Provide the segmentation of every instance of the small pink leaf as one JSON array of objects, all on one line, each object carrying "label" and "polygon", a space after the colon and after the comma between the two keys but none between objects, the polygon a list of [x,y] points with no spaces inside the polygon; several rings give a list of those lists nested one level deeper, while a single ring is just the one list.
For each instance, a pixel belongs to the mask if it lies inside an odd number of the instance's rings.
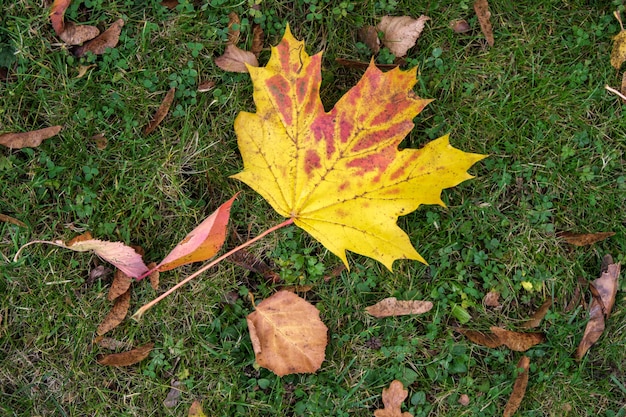
[{"label": "small pink leaf", "polygon": [[203,261],[212,258],[221,248],[224,242],[232,204],[237,195],[236,195],[222,205],[213,213],[183,239],[161,262],[156,269],[162,272],[190,263]]}]

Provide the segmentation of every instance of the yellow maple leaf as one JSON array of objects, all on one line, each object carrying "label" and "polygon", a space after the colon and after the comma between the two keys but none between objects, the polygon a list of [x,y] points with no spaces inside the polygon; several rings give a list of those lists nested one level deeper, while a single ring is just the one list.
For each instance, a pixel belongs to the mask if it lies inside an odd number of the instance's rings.
[{"label": "yellow maple leaf", "polygon": [[463,152],[451,146],[446,135],[419,149],[398,150],[398,145],[414,126],[412,120],[431,100],[419,98],[411,91],[416,82],[416,69],[405,71],[397,69],[384,73],[371,64],[359,82],[339,100],[331,111],[325,112],[319,94],[321,79],[321,53],[311,56],[306,53],[304,42],[295,40],[288,27],[282,40],[272,51],[269,62],[265,67],[249,68],[254,87],[253,97],[257,108],[257,113],[240,112],[235,121],[235,129],[245,169],[234,176],[261,194],[280,215],[293,219],[295,224],[306,231],[347,264],[346,249],[375,259],[390,269],[395,259],[413,259],[426,263],[413,247],[408,236],[396,224],[398,216],[410,213],[423,204],[444,204],[440,197],[442,189],[452,187],[471,177],[466,170],[485,156]]}]

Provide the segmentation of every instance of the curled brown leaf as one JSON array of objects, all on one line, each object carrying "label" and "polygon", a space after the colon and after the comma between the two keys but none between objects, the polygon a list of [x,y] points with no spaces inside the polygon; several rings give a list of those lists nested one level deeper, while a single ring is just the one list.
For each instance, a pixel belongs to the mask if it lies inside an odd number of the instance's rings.
[{"label": "curled brown leaf", "polygon": [[12,149],[31,148],[39,146],[45,139],[48,139],[56,135],[61,131],[62,127],[58,125],[28,132],[10,133],[0,134],[0,145],[2,145]]},{"label": "curled brown leaf", "polygon": [[519,361],[517,365],[518,370],[521,369],[518,373],[511,395],[506,405],[503,413],[503,417],[512,417],[519,407],[525,395],[526,389],[528,384],[530,359],[524,355]]},{"label": "curled brown leaf", "polygon": [[144,128],[144,135],[148,135],[155,130],[166,116],[167,115],[175,97],[176,88],[171,88],[166,94],[163,100],[149,124]]},{"label": "curled brown leaf", "polygon": [[154,343],[149,343],[135,349],[121,353],[105,355],[99,355],[97,362],[102,365],[115,366],[119,367],[132,365],[141,361],[149,355],[154,346]]}]

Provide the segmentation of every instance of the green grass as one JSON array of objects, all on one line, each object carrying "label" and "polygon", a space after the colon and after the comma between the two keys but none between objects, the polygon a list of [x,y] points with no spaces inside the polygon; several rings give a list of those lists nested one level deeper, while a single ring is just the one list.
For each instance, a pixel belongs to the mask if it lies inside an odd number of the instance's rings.
[{"label": "green grass", "polygon": [[[418,416],[492,416],[501,414],[513,385],[519,353],[476,346],[455,332],[461,306],[473,317],[466,326],[479,331],[495,324],[514,329],[550,295],[557,300],[541,327],[548,341],[530,350],[530,384],[518,416],[625,416],[626,342],[624,282],[603,336],[580,364],[571,359],[587,322],[585,310],[564,311],[579,278],[596,279],[605,252],[623,263],[626,259],[626,124],[621,101],[604,90],[604,84],[619,88],[622,76],[610,66],[611,39],[620,29],[612,13],[622,2],[554,1],[491,2],[496,45],[487,49],[470,2],[355,1],[339,2],[308,0],[263,2],[260,13],[243,1],[198,1],[168,12],[155,1],[75,1],[67,14],[71,20],[105,27],[121,16],[126,22],[118,47],[101,57],[74,58],[55,36],[40,1],[20,0],[4,6],[0,22],[0,66],[10,67],[11,81],[0,81],[0,132],[23,131],[59,124],[64,131],[35,149],[0,150],[0,212],[25,222],[26,229],[0,222],[0,415],[55,415],[184,416],[194,399],[202,399],[206,415],[369,416],[381,405],[381,390],[397,378],[410,389],[404,409]],[[252,310],[247,293],[259,301],[277,290],[260,277],[226,261],[148,312],[141,323],[126,321],[110,336],[137,345],[152,341],[157,345],[148,360],[123,370],[98,366],[96,356],[104,351],[92,345],[95,329],[110,307],[106,297],[111,275],[89,284],[88,275],[99,259],[44,246],[29,248],[17,264],[11,261],[19,246],[33,239],[68,239],[86,229],[99,238],[143,246],[148,260],[159,260],[190,230],[237,191],[244,190],[232,209],[232,226],[242,236],[255,235],[282,221],[256,193],[228,177],[242,169],[232,125],[239,110],[254,111],[249,76],[222,72],[212,60],[223,51],[229,11],[239,12],[247,46],[251,21],[262,22],[270,46],[278,42],[287,21],[311,54],[324,49],[322,98],[328,108],[359,79],[361,71],[337,67],[334,58],[371,59],[355,38],[356,27],[375,23],[385,14],[429,15],[432,19],[406,60],[410,66],[419,65],[418,95],[436,99],[415,119],[416,127],[404,143],[415,148],[449,131],[453,145],[464,150],[492,155],[471,170],[478,177],[442,194],[448,208],[425,206],[399,221],[430,265],[397,261],[392,274],[374,261],[351,254],[351,270],[327,282],[322,279],[340,262],[300,230],[283,230],[257,244],[251,252],[271,262],[287,282],[315,285],[305,297],[319,308],[330,339],[322,369],[314,375],[277,376],[256,367],[244,317]],[[421,317],[372,319],[362,309],[388,296],[433,300],[436,308]],[[617,235],[592,247],[570,248],[554,236],[560,230],[579,232],[614,231]],[[178,87],[175,105],[163,124],[147,138],[141,133],[169,87]],[[183,379],[184,393],[173,411],[162,406],[172,379]],[[158,294],[143,282],[133,287],[133,310]],[[493,288],[503,293],[501,310],[483,308],[482,297]],[[162,287],[169,287],[193,270],[188,267],[162,274]],[[466,17],[474,31],[457,36],[448,27],[449,21]],[[99,132],[108,138],[108,148],[99,151],[90,138]],[[215,80],[215,90],[197,94],[197,83]],[[79,65],[93,65],[84,77],[77,78]],[[462,393],[471,398],[468,407],[457,404]],[[522,281],[532,282],[535,291],[523,290]]]}]

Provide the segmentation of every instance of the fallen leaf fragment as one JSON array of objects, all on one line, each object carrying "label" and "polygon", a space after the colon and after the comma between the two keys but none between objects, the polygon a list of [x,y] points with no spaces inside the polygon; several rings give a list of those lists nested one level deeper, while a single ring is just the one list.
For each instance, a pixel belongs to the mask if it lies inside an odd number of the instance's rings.
[{"label": "fallen leaf fragment", "polygon": [[144,135],[148,135],[155,130],[168,113],[171,106],[175,97],[176,88],[171,88],[166,94],[162,102],[156,112],[151,121],[144,129]]},{"label": "fallen leaf fragment", "polygon": [[177,405],[181,395],[181,390],[178,388],[182,385],[181,381],[176,380],[172,380],[171,384],[171,388],[166,397],[163,403],[166,408],[173,408]]},{"label": "fallen leaf fragment", "polygon": [[413,47],[424,29],[426,21],[431,19],[423,14],[417,20],[408,16],[393,17],[385,15],[375,29],[383,33],[382,43],[386,47],[397,57],[401,57],[405,56],[408,50]]},{"label": "fallen leaf fragment", "polygon": [[516,351],[525,351],[536,345],[545,341],[545,333],[530,333],[509,331],[498,327],[493,326],[489,328],[493,334],[496,335],[501,342],[510,349]]},{"label": "fallen leaf fragment", "polygon": [[390,384],[389,388],[384,388],[382,394],[382,400],[384,405],[384,409],[378,409],[374,411],[374,417],[413,417],[413,415],[408,412],[402,412],[401,409],[402,404],[408,395],[408,390],[404,389],[402,382],[395,380]]},{"label": "fallen leaf fragment", "polygon": [[373,54],[377,54],[380,49],[380,40],[378,36],[378,32],[374,26],[368,25],[359,29],[357,33],[358,39],[362,42],[371,50]]},{"label": "fallen leaf fragment", "polygon": [[117,19],[110,27],[97,37],[77,48],[74,53],[77,57],[81,57],[87,53],[90,52],[96,55],[101,55],[109,48],[114,48],[118,43],[122,28],[124,25],[124,19]]},{"label": "fallen leaf fragment", "polygon": [[231,44],[228,44],[223,55],[215,59],[215,62],[218,67],[226,71],[233,72],[245,73],[249,72],[246,64],[253,67],[259,67],[258,61],[254,53],[243,50]]},{"label": "fallen leaf fragment", "polygon": [[483,332],[464,329],[457,329],[457,331],[461,333],[467,337],[471,341],[477,344],[490,348],[496,348],[502,345],[502,343],[497,335],[490,333]]},{"label": "fallen leaf fragment", "polygon": [[96,332],[97,336],[101,336],[118,326],[123,321],[127,314],[130,306],[131,292],[130,287],[126,292],[117,298],[112,308],[105,318],[98,327]]},{"label": "fallen leaf fragment", "polygon": [[259,24],[255,23],[252,27],[252,43],[250,48],[250,52],[254,54],[258,58],[260,54],[263,49],[264,37],[264,33],[262,28]]},{"label": "fallen leaf fragment", "polygon": [[228,35],[227,33],[228,44],[234,45],[236,46],[238,44],[240,36],[240,20],[238,15],[234,12],[230,12],[228,16],[229,17],[228,28]]},{"label": "fallen leaf fragment", "polygon": [[102,365],[121,367],[124,366],[129,366],[140,362],[148,356],[154,347],[154,343],[149,343],[132,350],[120,353],[105,355],[99,355],[97,362]]},{"label": "fallen leaf fragment", "polygon": [[517,365],[517,369],[523,369],[519,372],[515,381],[511,395],[506,405],[503,413],[503,417],[512,417],[519,407],[525,395],[526,389],[528,384],[530,359],[526,356],[522,356]]},{"label": "fallen leaf fragment", "polygon": [[221,248],[225,239],[232,204],[238,194],[223,204],[185,237],[158,265],[157,269],[161,272],[170,270],[179,266],[202,261],[212,258]]},{"label": "fallen leaf fragment", "polygon": [[626,29],[625,31],[623,25],[619,11],[615,11],[614,14],[620,25],[621,31],[613,39],[614,42],[613,47],[611,54],[610,61],[612,66],[619,70],[622,64],[626,59]]},{"label": "fallen leaf fragment", "polygon": [[193,402],[189,409],[188,417],[207,417],[205,413],[204,413],[202,409],[201,404],[199,401],[193,401]]},{"label": "fallen leaf fragment", "polygon": [[27,227],[27,225],[19,220],[13,217],[4,214],[0,214],[0,222],[4,222],[13,224],[20,227]]},{"label": "fallen leaf fragment", "polygon": [[58,34],[59,38],[64,42],[69,45],[80,45],[97,37],[100,33],[100,31],[97,27],[88,25],[78,25],[71,22],[66,22],[62,33]]},{"label": "fallen leaf fragment", "polygon": [[609,316],[615,301],[618,285],[619,276],[621,267],[619,263],[615,264],[611,263],[598,279],[593,281],[593,286],[598,292],[594,297],[589,310],[589,320],[586,326],[583,336],[574,356],[576,360],[581,360],[585,355],[591,346],[597,342],[601,336],[605,328],[605,320]]},{"label": "fallen leaf fragment", "polygon": [[411,259],[425,262],[413,246],[407,234],[397,225],[398,217],[414,211],[422,204],[444,204],[440,197],[443,189],[452,187],[472,177],[466,170],[486,156],[462,152],[450,145],[448,135],[435,140],[420,149],[398,149],[399,144],[414,126],[413,120],[430,101],[416,96],[412,89],[417,81],[417,68],[406,71],[396,69],[383,73],[371,64],[358,83],[341,98],[330,111],[326,113],[320,95],[322,54],[307,55],[304,42],[296,40],[287,27],[282,41],[274,48],[266,67],[250,69],[256,113],[240,112],[235,121],[235,130],[244,166],[243,171],[233,176],[258,192],[281,216],[286,217],[321,243],[348,266],[346,251],[351,251],[377,260],[391,270],[395,259]]},{"label": "fallen leaf fragment", "polygon": [[463,406],[468,406],[470,402],[470,399],[468,395],[466,394],[461,394],[459,398],[458,403]]},{"label": "fallen leaf fragment", "polygon": [[178,0],[164,0],[160,2],[160,6],[161,5],[171,10],[176,8],[178,6],[179,2]]},{"label": "fallen leaf fragment", "polygon": [[156,291],[158,291],[160,275],[160,273],[157,268],[156,270],[157,264],[153,262],[147,265],[147,267],[152,271],[148,276],[149,281],[152,288]]},{"label": "fallen leaf fragment", "polygon": [[526,329],[538,327],[552,305],[553,302],[553,298],[548,298],[530,318],[521,325],[521,327]]},{"label": "fallen leaf fragment", "polygon": [[458,34],[463,33],[470,32],[471,28],[466,20],[456,20],[451,22],[450,21],[450,26],[453,31]]},{"label": "fallen leaf fragment", "polygon": [[93,136],[92,135],[91,140],[96,143],[96,148],[100,150],[105,150],[108,144],[108,141],[104,134],[97,134]]},{"label": "fallen leaf fragment", "polygon": [[129,342],[120,341],[116,339],[102,336],[98,336],[94,339],[93,343],[103,348],[111,350],[128,349],[132,348],[132,346]]},{"label": "fallen leaf fragment", "polygon": [[209,91],[215,87],[215,81],[210,80],[199,84],[197,90],[199,92],[205,92]]},{"label": "fallen leaf fragment", "polygon": [[113,301],[122,295],[128,292],[133,280],[133,278],[129,276],[119,269],[116,269],[114,275],[113,281],[109,290],[107,297],[108,301]]},{"label": "fallen leaf fragment", "polygon": [[56,35],[61,35],[65,29],[64,15],[65,11],[69,6],[72,0],[55,0],[51,6],[50,13],[50,18],[52,26],[55,31]]},{"label": "fallen leaf fragment", "polygon": [[375,317],[380,318],[394,316],[417,314],[422,314],[431,310],[433,306],[433,303],[429,301],[424,301],[414,300],[402,301],[398,300],[394,297],[390,297],[382,300],[375,304],[366,308],[367,313]]},{"label": "fallen leaf fragment", "polygon": [[483,302],[486,306],[493,307],[499,307],[500,305],[499,299],[500,295],[500,293],[496,291],[492,290],[484,296],[483,301]]},{"label": "fallen leaf fragment", "polygon": [[608,238],[616,234],[613,232],[602,232],[586,234],[581,234],[566,232],[562,232],[556,235],[561,238],[566,242],[573,245],[578,246],[588,246]]},{"label": "fallen leaf fragment", "polygon": [[319,310],[309,303],[295,294],[287,291],[280,291],[261,302],[252,313],[247,316],[246,320],[248,325],[257,363],[261,366],[270,370],[279,376],[296,373],[312,373],[318,370],[324,360],[327,341],[327,328],[319,318]]},{"label": "fallen leaf fragment", "polygon": [[487,0],[476,0],[474,3],[474,9],[477,15],[480,24],[481,30],[487,41],[490,46],[493,46],[495,42],[493,34],[491,22],[490,21],[491,13],[489,10],[489,5]]},{"label": "fallen leaf fragment", "polygon": [[56,135],[61,131],[62,127],[57,125],[29,132],[11,133],[0,134],[0,145],[13,149],[30,148],[39,146],[43,140],[48,139]]}]

